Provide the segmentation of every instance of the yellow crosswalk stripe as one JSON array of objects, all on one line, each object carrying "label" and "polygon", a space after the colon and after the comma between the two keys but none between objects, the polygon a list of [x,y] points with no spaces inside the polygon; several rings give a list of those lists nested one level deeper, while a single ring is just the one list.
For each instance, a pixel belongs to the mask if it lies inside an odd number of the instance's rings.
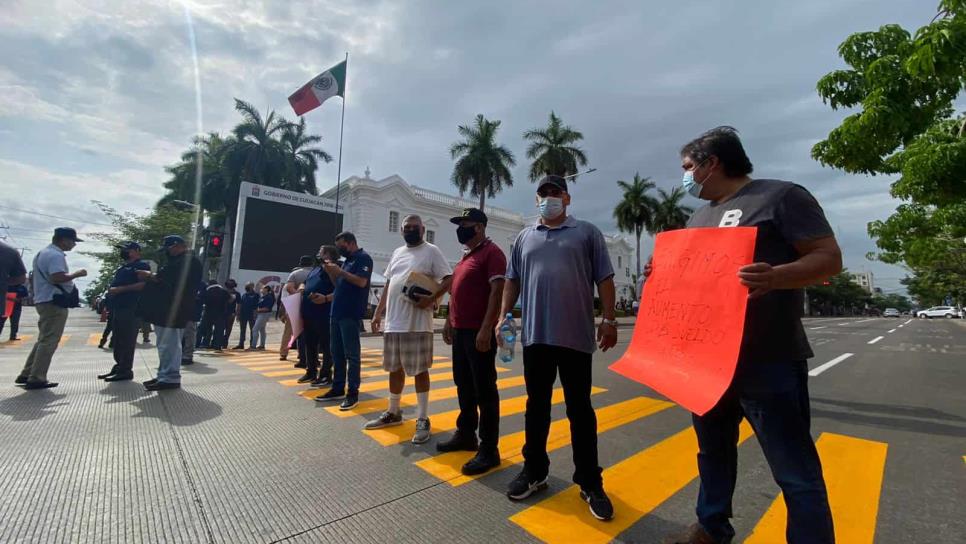
[{"label": "yellow crosswalk stripe", "polygon": [[[415,431],[415,419],[406,419],[402,425],[371,431],[365,431],[366,434],[384,446],[388,446],[401,443],[410,439]],[[457,409],[437,414],[430,414],[432,431],[437,432],[449,431],[455,429],[460,410]],[[523,395],[506,399],[500,401],[500,416],[504,417],[525,412],[527,396]],[[552,395],[551,404],[558,404],[564,401],[563,388],[555,388]],[[591,395],[606,392],[605,388],[591,387]]]},{"label": "yellow crosswalk stripe", "polygon": [[26,334],[19,335],[19,340],[15,341],[8,341],[0,342],[0,349],[8,349],[26,346],[28,342],[34,338],[34,335]]},{"label": "yellow crosswalk stripe", "polygon": [[[579,486],[573,486],[514,515],[509,519],[535,537],[548,543],[563,542],[604,543],[612,541],[621,533],[657,507],[697,477],[695,457],[698,448],[695,432],[688,428],[604,470],[603,475],[605,489],[614,506],[615,514],[613,521],[604,524],[592,517],[586,505],[579,497]],[[739,444],[754,434],[747,422],[742,422],[739,433]],[[782,542],[783,539],[768,542]]]},{"label": "yellow crosswalk stripe", "polygon": [[[837,542],[853,544],[871,544],[874,540],[877,514],[888,445],[883,443],[829,433],[822,433],[816,443],[822,463],[835,529],[835,538]],[[787,512],[783,497],[780,493],[745,543],[750,544],[761,544],[784,541]]]},{"label": "yellow crosswalk stripe", "polygon": [[305,374],[305,369],[298,369],[290,368],[286,370],[280,370],[264,372],[261,372],[262,375],[268,377],[274,377],[297,376],[301,376]]},{"label": "yellow crosswalk stripe", "polygon": [[[368,393],[376,391],[385,390],[389,389],[389,379],[385,380],[370,382],[360,384],[359,393]],[[431,383],[452,380],[452,372],[440,372],[438,373],[430,373],[429,378]],[[327,389],[311,389],[298,393],[309,398],[314,398],[319,395],[325,393]],[[305,385],[303,384],[298,384],[296,380],[284,380],[279,382],[283,385],[290,386]],[[509,371],[509,368],[497,367],[496,371],[500,373]]]},{"label": "yellow crosswalk stripe", "polygon": [[60,340],[58,343],[58,348],[62,347],[69,341],[72,336],[73,335],[62,335]]},{"label": "yellow crosswalk stripe", "polygon": [[86,343],[89,346],[98,346],[101,338],[101,333],[94,333],[90,334]]},{"label": "yellow crosswalk stripe", "polygon": [[[364,371],[360,373],[361,378],[373,377],[378,376],[384,376],[388,373],[381,368],[381,363],[378,369],[368,371]],[[452,367],[452,363],[442,363],[440,364],[434,364],[433,370],[438,369],[444,369]]]},{"label": "yellow crosswalk stripe", "polygon": [[274,370],[293,369],[293,364],[289,362],[281,361],[276,364],[267,364],[263,363],[258,366],[246,366],[247,369],[258,372]]},{"label": "yellow crosswalk stripe", "polygon": [[[672,403],[646,397],[637,397],[595,410],[598,424],[598,433],[606,431],[654,414],[673,406]],[[414,464],[432,475],[454,486],[462,485],[477,478],[479,476],[465,476],[460,471],[461,466],[475,454],[471,452],[450,452],[421,460]],[[503,458],[501,468],[506,468],[523,461],[521,450],[525,440],[525,432],[521,431],[500,437],[500,448],[505,452],[516,452],[508,457]],[[570,443],[569,421],[565,418],[551,422],[547,445],[548,452],[561,448]]]},{"label": "yellow crosswalk stripe", "polygon": [[[356,407],[348,411],[340,411],[337,405],[325,409],[330,413],[338,417],[344,418],[382,411],[387,408],[387,400],[382,398],[359,401]],[[457,388],[454,386],[442,388],[431,388],[430,392],[429,401],[433,402],[452,399],[457,397]],[[525,385],[524,376],[512,376],[497,380],[497,386],[500,391]],[[401,396],[401,407],[411,407],[417,404],[416,393],[408,393]]]},{"label": "yellow crosswalk stripe", "polygon": [[295,362],[280,361],[276,355],[271,357],[266,357],[255,359],[245,359],[240,361],[235,359],[229,359],[229,361],[244,367],[262,366],[271,363],[279,364],[286,363],[291,366]]}]

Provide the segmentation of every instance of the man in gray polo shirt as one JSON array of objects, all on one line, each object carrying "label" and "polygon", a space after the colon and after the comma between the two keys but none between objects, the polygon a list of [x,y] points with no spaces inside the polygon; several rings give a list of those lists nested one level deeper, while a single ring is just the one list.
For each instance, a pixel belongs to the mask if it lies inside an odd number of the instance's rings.
[{"label": "man in gray polo shirt", "polygon": [[[510,312],[522,292],[522,334],[524,373],[528,398],[525,419],[524,469],[510,484],[506,495],[513,500],[520,500],[547,488],[549,461],[546,446],[549,431],[552,390],[559,369],[570,424],[575,468],[573,481],[581,487],[580,497],[590,505],[590,512],[601,521],[613,518],[613,508],[603,488],[597,450],[596,416],[590,400],[593,352],[597,346],[606,351],[616,344],[615,293],[612,267],[603,235],[593,224],[566,215],[571,200],[564,177],[550,175],[539,182],[537,192],[540,221],[522,230],[513,246],[508,266],[501,315]],[[604,318],[594,334],[594,285],[600,295]],[[498,323],[496,337],[501,341]]]},{"label": "man in gray polo shirt", "polygon": [[33,262],[33,291],[35,306],[39,316],[38,325],[38,337],[19,376],[14,381],[18,384],[23,384],[26,389],[43,389],[55,387],[59,384],[47,381],[47,374],[53,355],[57,348],[62,336],[68,316],[68,306],[54,302],[55,297],[66,299],[70,293],[76,289],[72,280],[88,275],[85,269],[81,269],[69,274],[65,252],[71,251],[79,240],[74,228],[59,227],[55,229],[52,243],[37,254]]}]

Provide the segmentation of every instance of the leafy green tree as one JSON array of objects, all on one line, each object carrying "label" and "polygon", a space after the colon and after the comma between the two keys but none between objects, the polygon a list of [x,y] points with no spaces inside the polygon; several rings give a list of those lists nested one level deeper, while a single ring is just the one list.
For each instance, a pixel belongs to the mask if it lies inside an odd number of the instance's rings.
[{"label": "leafy green tree", "polygon": [[467,192],[479,198],[479,208],[483,211],[487,195],[492,198],[506,186],[512,186],[513,181],[510,170],[515,164],[515,158],[509,150],[496,142],[496,134],[501,124],[499,120],[488,120],[480,113],[472,125],[459,125],[456,131],[463,139],[454,143],[450,148],[451,158],[456,160],[450,181],[459,189],[461,196]]},{"label": "leafy green tree", "polygon": [[649,232],[654,232],[655,228],[656,210],[660,204],[648,192],[656,186],[648,177],[641,178],[640,173],[636,173],[631,183],[619,179],[617,183],[623,192],[622,199],[615,207],[613,214],[617,222],[617,226],[620,231],[634,234],[636,239],[636,277],[640,277],[641,271],[641,258],[640,243],[642,234],[645,230]]},{"label": "leafy green tree", "polygon": [[301,118],[298,124],[287,124],[283,130],[280,139],[284,156],[286,171],[282,188],[294,191],[317,195],[318,191],[315,175],[320,161],[326,163],[331,162],[332,157],[321,148],[312,146],[322,141],[321,136],[306,133],[305,119]]},{"label": "leafy green tree", "polygon": [[81,254],[93,257],[100,263],[100,271],[98,277],[90,283],[83,296],[90,300],[107,290],[114,272],[122,263],[119,250],[114,247],[126,241],[137,241],[142,247],[142,259],[158,261],[159,255],[158,250],[162,245],[162,240],[166,235],[175,234],[188,237],[193,225],[193,214],[189,211],[180,209],[170,204],[159,205],[145,215],[138,215],[130,212],[122,213],[99,201],[92,201],[110,221],[116,231],[104,233],[93,233],[91,237],[105,243],[110,249],[103,251],[81,251]]},{"label": "leafy green tree", "polygon": [[537,128],[526,131],[523,136],[525,140],[530,142],[526,152],[527,158],[532,159],[529,175],[531,182],[535,182],[545,176],[552,174],[562,176],[576,174],[579,167],[587,165],[588,160],[584,151],[575,145],[583,139],[583,134],[568,125],[564,125],[560,117],[556,116],[555,112],[551,111],[548,124],[545,128]]},{"label": "leafy green tree", "polygon": [[821,284],[808,287],[807,290],[811,311],[825,315],[832,315],[851,314],[864,308],[866,304],[870,302],[871,296],[867,291],[853,281],[847,270],[844,270]]},{"label": "leafy green tree", "polygon": [[852,34],[841,45],[838,52],[849,68],[829,73],[818,82],[818,94],[834,109],[847,108],[855,111],[812,149],[813,157],[822,163],[851,173],[897,175],[890,194],[904,202],[890,218],[870,223],[868,229],[881,251],[871,256],[887,263],[905,263],[917,278],[912,283],[921,295],[931,298],[940,290],[961,300],[966,298],[966,136],[966,116],[955,113],[954,102],[966,85],[966,0],[941,0],[936,17],[913,34],[897,25],[886,25],[877,30]]}]

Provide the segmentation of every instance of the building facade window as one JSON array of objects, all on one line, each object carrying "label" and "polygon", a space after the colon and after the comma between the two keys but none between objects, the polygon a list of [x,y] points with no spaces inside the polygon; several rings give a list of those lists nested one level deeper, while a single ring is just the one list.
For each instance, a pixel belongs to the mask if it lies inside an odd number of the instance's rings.
[{"label": "building facade window", "polygon": [[398,212],[394,211],[389,211],[389,232],[397,232],[399,229],[399,216]]},{"label": "building facade window", "polygon": [[630,276],[629,269],[630,271],[629,267],[626,267],[625,270],[625,277],[629,278]]},{"label": "building facade window", "polygon": [[622,256],[618,255],[618,268],[622,267]]},{"label": "building facade window", "polygon": [[426,241],[430,243],[435,243],[435,232],[431,230],[427,230],[426,233]]}]

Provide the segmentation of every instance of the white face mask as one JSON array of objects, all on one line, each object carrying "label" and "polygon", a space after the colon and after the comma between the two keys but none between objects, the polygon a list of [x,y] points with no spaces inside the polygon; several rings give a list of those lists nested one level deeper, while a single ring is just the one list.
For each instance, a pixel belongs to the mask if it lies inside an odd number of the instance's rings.
[{"label": "white face mask", "polygon": [[552,220],[557,218],[563,213],[564,209],[562,198],[552,197],[539,198],[538,206],[540,215],[544,220]]}]

